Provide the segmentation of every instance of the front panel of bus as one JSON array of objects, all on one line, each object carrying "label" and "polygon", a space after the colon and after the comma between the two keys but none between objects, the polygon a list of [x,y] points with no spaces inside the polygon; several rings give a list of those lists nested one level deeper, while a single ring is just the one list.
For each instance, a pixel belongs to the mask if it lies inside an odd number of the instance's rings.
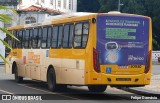
[{"label": "front panel of bus", "polygon": [[[97,16],[96,31],[97,32],[96,37],[96,48],[93,49],[93,61],[95,73],[91,79],[91,82],[95,83],[115,85],[142,85],[149,84],[150,78],[151,61],[150,54],[151,56],[150,27],[150,19],[146,17],[141,16],[116,14],[102,14]],[[95,78],[98,77],[98,79],[92,79],[93,78]]]}]

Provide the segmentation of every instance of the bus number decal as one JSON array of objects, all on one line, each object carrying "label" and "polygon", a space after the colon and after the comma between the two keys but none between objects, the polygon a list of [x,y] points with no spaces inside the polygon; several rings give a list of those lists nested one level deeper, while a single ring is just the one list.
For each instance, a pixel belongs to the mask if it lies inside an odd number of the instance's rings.
[{"label": "bus number decal", "polygon": [[131,65],[131,68],[141,68],[141,65]]}]

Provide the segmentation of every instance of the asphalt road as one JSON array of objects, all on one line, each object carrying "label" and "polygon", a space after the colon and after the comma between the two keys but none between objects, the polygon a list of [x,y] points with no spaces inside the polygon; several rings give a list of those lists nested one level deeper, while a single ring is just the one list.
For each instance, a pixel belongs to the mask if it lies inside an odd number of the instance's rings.
[{"label": "asphalt road", "polygon": [[[125,100],[129,100],[131,97],[132,96],[140,96],[129,92],[128,92],[114,88],[110,88],[110,87],[103,93],[96,94],[94,93],[89,92],[87,88],[85,87],[79,87],[69,86],[68,89],[64,90],[60,90],[56,92],[52,92],[48,91],[46,83],[42,82],[33,81],[29,79],[26,79],[22,82],[24,83],[19,84],[14,81],[14,75],[6,74],[4,74],[4,70],[3,66],[0,66],[0,94],[4,94],[23,95],[28,95],[32,94],[37,95],[41,95],[43,100],[44,97],[46,99],[47,97],[47,101],[42,101],[44,102],[38,101],[34,101],[34,103],[50,103],[54,101],[48,101],[51,99],[57,102],[69,103],[76,102],[74,101],[75,99],[77,103],[80,102],[82,103],[82,100],[87,103],[94,102],[106,102],[106,100],[109,100],[110,103],[115,103],[117,102],[122,103],[129,102]],[[153,66],[153,74],[158,75],[156,74],[160,74],[160,70],[157,69],[160,69],[156,66]],[[143,102],[146,103],[150,103],[151,101],[152,100],[147,100]],[[21,101],[13,101],[11,102],[19,103],[23,102]],[[31,101],[23,101],[24,103],[28,103]],[[156,99],[151,102],[155,103],[153,102],[157,103]],[[0,101],[0,103],[2,102],[6,103],[6,101]],[[135,102],[133,100],[130,102]],[[136,101],[137,102],[135,103],[139,102],[140,101]],[[142,100],[141,103],[143,103]],[[84,101],[85,100],[87,101]]]},{"label": "asphalt road", "polygon": [[155,75],[160,75],[160,65],[153,65],[152,68],[152,74]]}]

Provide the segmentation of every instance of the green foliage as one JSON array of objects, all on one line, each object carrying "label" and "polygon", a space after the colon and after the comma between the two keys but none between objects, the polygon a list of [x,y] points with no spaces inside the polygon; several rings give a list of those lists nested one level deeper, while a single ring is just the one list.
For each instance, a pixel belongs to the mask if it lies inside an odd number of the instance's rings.
[{"label": "green foliage", "polygon": [[101,6],[99,10],[99,12],[106,13],[110,11],[117,11],[118,10],[118,6],[117,3],[118,5],[118,0],[99,0],[100,6]]},{"label": "green foliage", "polygon": [[77,5],[78,8],[77,9],[78,12],[98,12],[99,8],[100,8],[100,4],[99,4],[98,0],[77,0],[78,4]]}]

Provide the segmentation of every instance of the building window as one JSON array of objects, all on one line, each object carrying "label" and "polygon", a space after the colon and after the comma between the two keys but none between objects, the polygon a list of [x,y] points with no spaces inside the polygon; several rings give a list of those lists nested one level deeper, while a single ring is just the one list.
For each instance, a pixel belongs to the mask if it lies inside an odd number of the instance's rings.
[{"label": "building window", "polygon": [[36,23],[36,21],[35,17],[27,17],[25,21],[25,24]]},{"label": "building window", "polygon": [[58,0],[58,7],[61,7],[61,0]]},{"label": "building window", "polygon": [[63,6],[65,10],[66,8],[66,0],[63,0]]},{"label": "building window", "polygon": [[56,10],[57,2],[57,1],[55,0],[55,8]]},{"label": "building window", "polygon": [[73,0],[69,0],[69,10],[73,10]]},{"label": "building window", "polygon": [[53,5],[53,0],[50,0],[50,4]]},{"label": "building window", "polygon": [[36,4],[39,5],[40,4],[39,0],[37,0]]},{"label": "building window", "polygon": [[44,0],[41,0],[42,3],[44,3]]}]

